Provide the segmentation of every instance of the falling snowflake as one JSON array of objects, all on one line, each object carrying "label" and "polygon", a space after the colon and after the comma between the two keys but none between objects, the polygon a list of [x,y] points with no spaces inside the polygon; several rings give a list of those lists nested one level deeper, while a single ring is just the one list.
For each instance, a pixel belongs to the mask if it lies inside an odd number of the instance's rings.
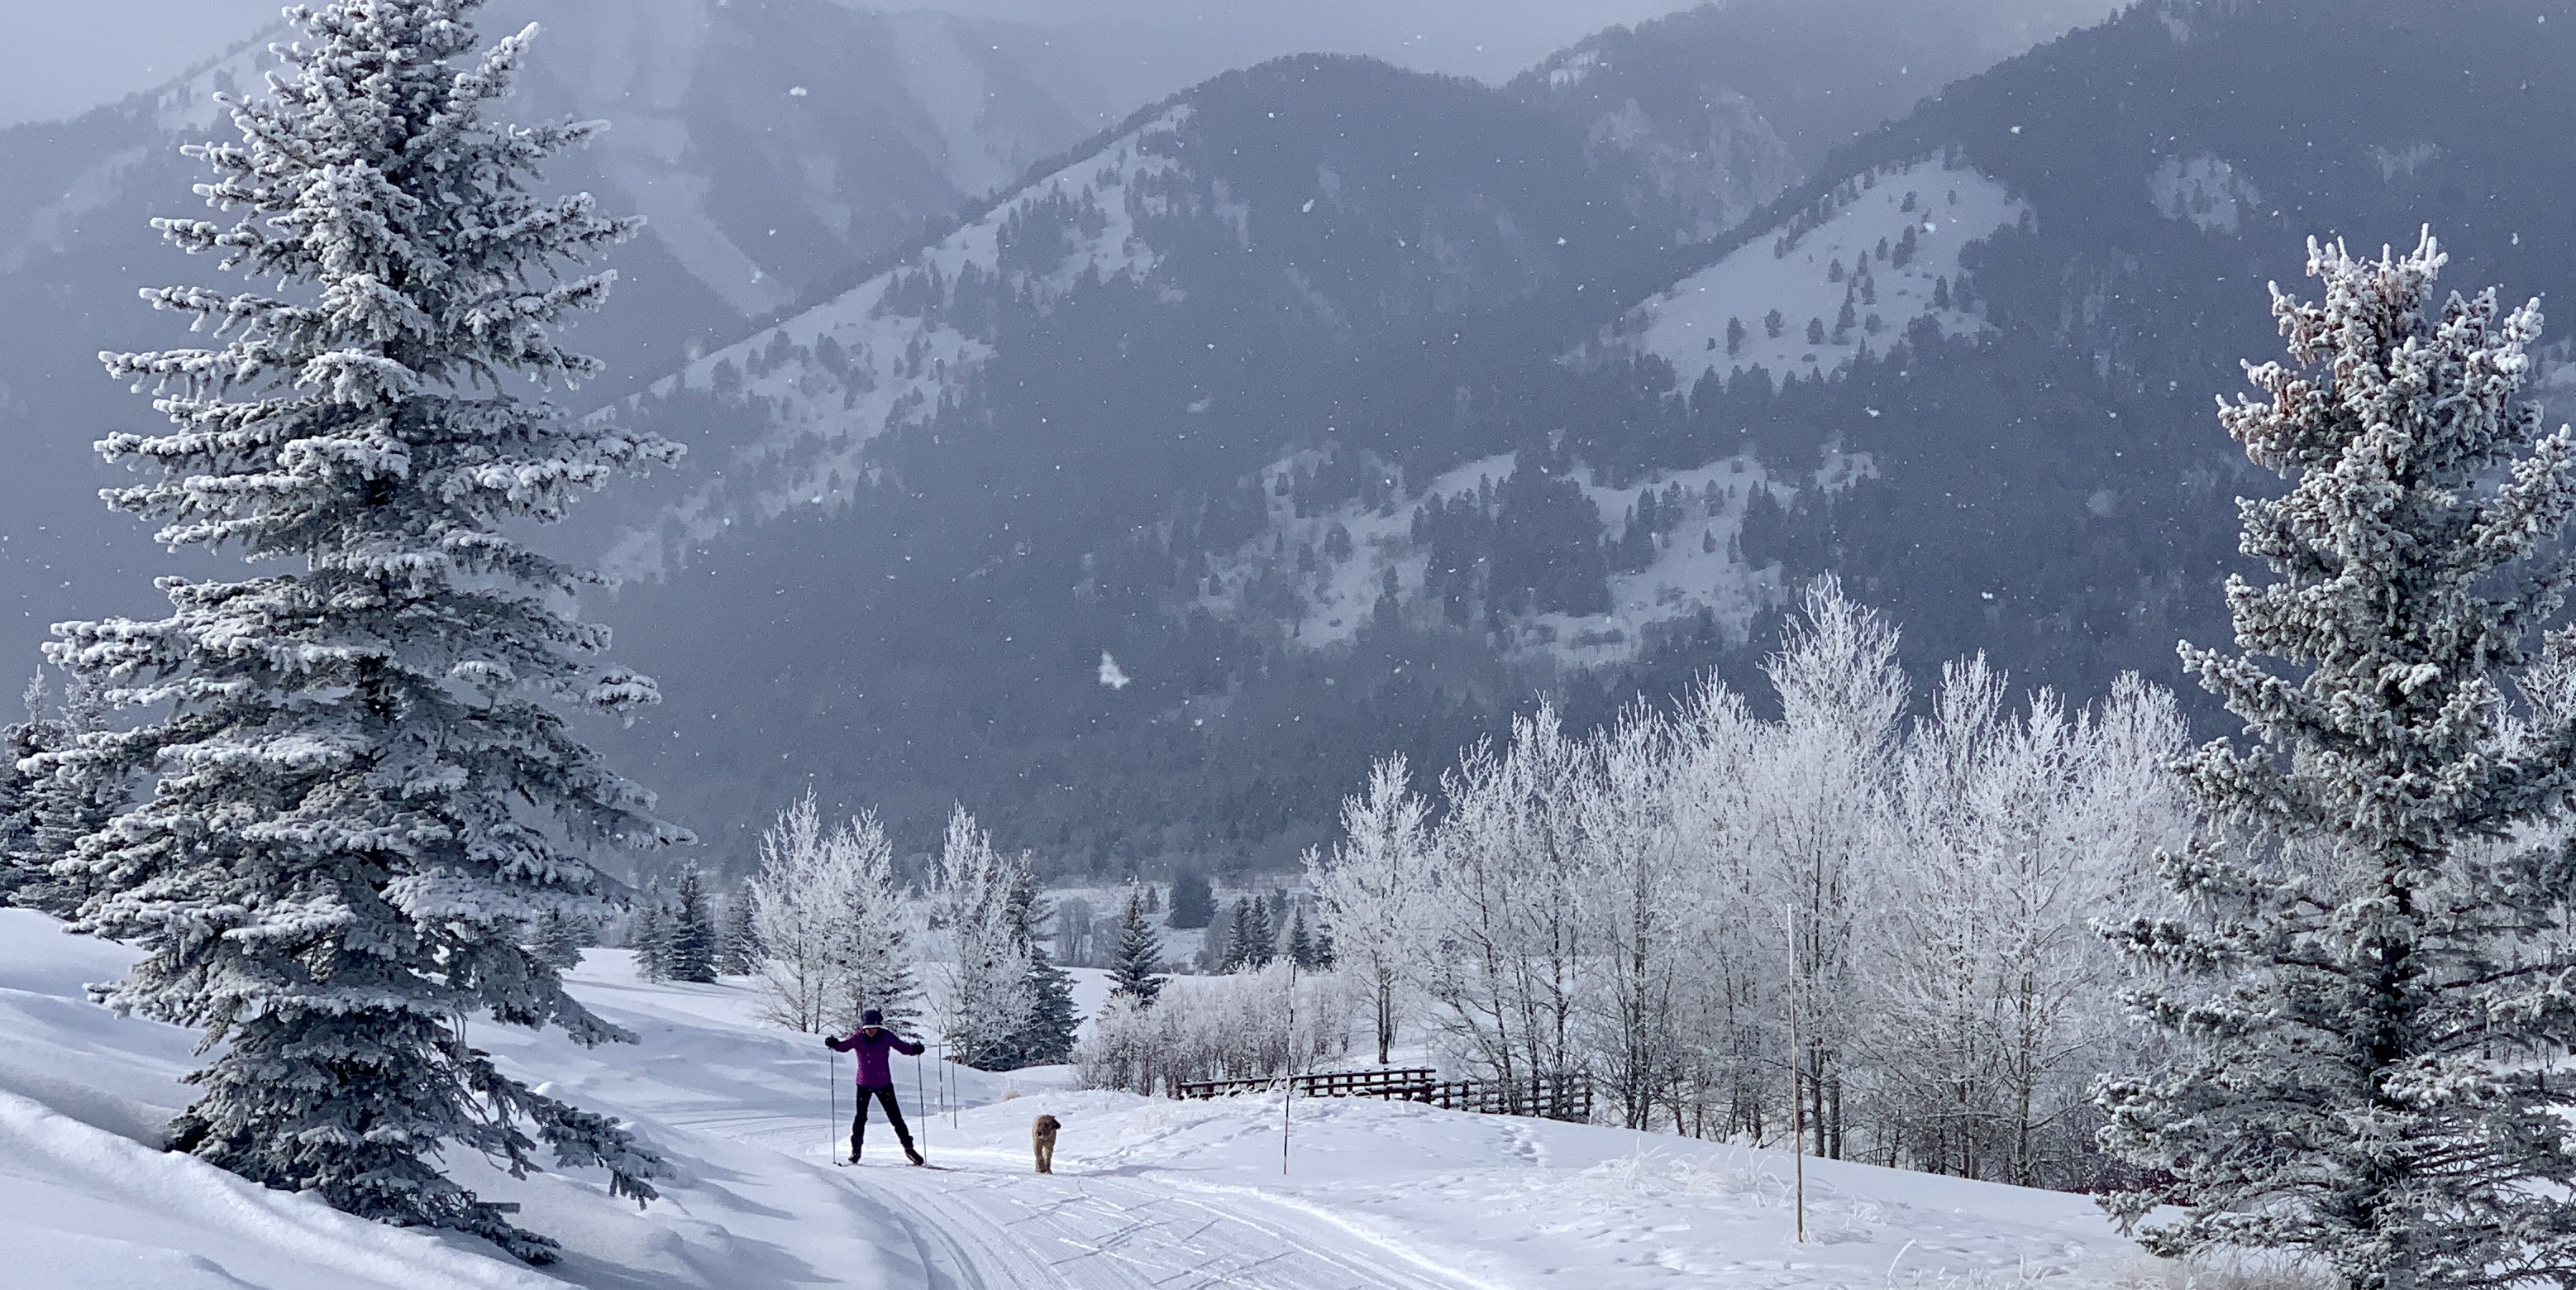
[{"label": "falling snowflake", "polygon": [[1114,691],[1124,690],[1132,681],[1112,655],[1105,651],[1101,654],[1098,671],[1099,684]]}]

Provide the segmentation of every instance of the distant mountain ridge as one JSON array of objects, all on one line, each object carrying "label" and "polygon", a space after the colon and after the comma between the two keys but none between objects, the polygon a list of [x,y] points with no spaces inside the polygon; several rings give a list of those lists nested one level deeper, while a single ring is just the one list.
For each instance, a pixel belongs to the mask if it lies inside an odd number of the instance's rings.
[{"label": "distant mountain ridge", "polygon": [[[1982,649],[2031,680],[2091,693],[2127,667],[2173,682],[2172,640],[2224,630],[2214,579],[2234,561],[2229,497],[2263,487],[2217,431],[2206,401],[2274,345],[2259,283],[2295,277],[2300,236],[2351,228],[2393,241],[2429,219],[2457,248],[2452,281],[2548,293],[2567,276],[2562,167],[2536,178],[2514,159],[2565,155],[2564,5],[2380,5],[2365,22],[2321,0],[2151,3],[1958,83],[1902,120],[1843,145],[1782,193],[1751,169],[1737,195],[1670,178],[1706,120],[1740,141],[1792,136],[1713,86],[1644,134],[1616,128],[1645,91],[1567,97],[1563,57],[1500,92],[1349,60],[1294,59],[1218,79],[1080,154],[862,287],[662,379],[625,414],[701,444],[708,473],[631,509],[621,552],[651,573],[605,611],[672,698],[626,751],[713,838],[809,785],[911,827],[966,799],[1012,842],[1076,870],[1190,862],[1284,864],[1321,829],[1370,751],[1400,746],[1432,765],[1539,686],[1583,720],[1711,666],[1739,675],[1761,655],[1781,591],[1828,569],[1904,624],[1911,667]],[[2412,102],[2384,92],[2427,65],[2477,70],[2464,91]],[[1713,235],[1708,211],[1760,196],[1761,214]],[[1105,651],[1135,684],[1105,691],[1094,678]]]},{"label": "distant mountain ridge", "polygon": [[[592,146],[563,158],[550,180],[597,194],[604,209],[648,216],[646,234],[614,256],[621,282],[606,311],[580,328],[578,343],[613,360],[606,393],[722,343],[856,263],[894,248],[1125,113],[1031,28],[916,12],[887,15],[822,0],[498,0],[483,15],[488,38],[541,18],[544,30],[511,107],[518,119],[605,118],[613,126]],[[148,218],[194,212],[199,168],[177,149],[230,131],[213,95],[258,87],[280,28],[158,90],[67,120],[0,129],[0,159],[16,180],[0,197],[0,290],[18,306],[0,317],[0,431],[16,463],[0,494],[14,524],[0,548],[0,618],[30,644],[53,618],[149,605],[143,571],[155,558],[138,527],[91,500],[112,479],[88,448],[104,432],[150,421],[149,406],[98,374],[95,353],[148,343],[157,320],[133,298],[138,287],[212,279],[211,268],[162,248]]]}]

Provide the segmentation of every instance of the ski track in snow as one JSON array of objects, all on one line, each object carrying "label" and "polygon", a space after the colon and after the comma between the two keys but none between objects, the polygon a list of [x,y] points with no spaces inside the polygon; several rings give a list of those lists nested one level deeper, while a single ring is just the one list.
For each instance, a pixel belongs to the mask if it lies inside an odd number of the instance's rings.
[{"label": "ski track in snow", "polygon": [[[942,1145],[943,1121],[914,1125],[941,1168],[919,1169],[895,1162],[884,1124],[872,1125],[870,1137],[884,1155],[834,1174],[843,1184],[896,1211],[935,1290],[1008,1290],[1037,1286],[1108,1290],[1258,1287],[1262,1290],[1492,1290],[1491,1283],[1449,1270],[1412,1248],[1296,1200],[1220,1183],[1184,1187],[1139,1165],[1083,1166],[1084,1172],[1035,1175],[1018,1153]],[[688,1124],[810,1160],[823,1156],[812,1120],[774,1117],[713,1117]]]},{"label": "ski track in snow", "polygon": [[1001,1172],[1009,1166],[978,1153],[959,1169],[916,1171],[907,1166],[859,1166],[877,1199],[902,1210],[936,1286],[976,1290],[1059,1284],[1077,1290],[1127,1290],[1132,1287],[1262,1287],[1266,1290],[1460,1290],[1487,1284],[1443,1271],[1409,1250],[1372,1240],[1383,1263],[1350,1250],[1352,1229],[1306,1207],[1222,1187],[1184,1194],[1169,1184],[1095,1174],[1040,1176]]}]

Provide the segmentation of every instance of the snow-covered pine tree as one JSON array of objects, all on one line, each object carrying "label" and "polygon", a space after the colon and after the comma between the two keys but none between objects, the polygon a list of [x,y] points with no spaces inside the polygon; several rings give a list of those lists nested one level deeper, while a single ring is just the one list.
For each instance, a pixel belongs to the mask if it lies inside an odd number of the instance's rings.
[{"label": "snow-covered pine tree", "polygon": [[1070,974],[1054,963],[1037,936],[1047,919],[1047,907],[1025,862],[1016,868],[1011,900],[1012,914],[1018,926],[1019,949],[1027,964],[1028,1014],[1021,1028],[1005,1042],[1009,1067],[1059,1064],[1069,1061],[1080,1019],[1072,998]]},{"label": "snow-covered pine tree", "polygon": [[264,93],[228,103],[241,140],[189,149],[215,173],[199,191],[226,219],[158,221],[169,240],[263,285],[255,294],[183,286],[144,293],[220,338],[223,348],[103,356],[112,375],[154,391],[173,431],[108,436],[100,452],[151,477],[106,495],[115,506],[161,522],[164,544],[233,550],[275,572],[237,583],[164,579],[171,617],[62,624],[51,657],[148,717],[129,730],[95,732],[45,769],[157,773],[152,798],[81,840],[77,857],[97,889],[74,926],[142,946],[147,956],[103,997],[119,1009],[205,1029],[212,1063],[192,1076],[200,1095],[174,1127],[173,1145],[271,1187],[312,1193],[359,1216],[476,1233],[534,1261],[554,1248],[438,1171],[438,1153],[461,1148],[523,1173],[541,1139],[562,1166],[604,1166],[613,1192],[643,1201],[667,1166],[614,1122],[532,1091],[462,1041],[462,1018],[562,1028],[583,1044],[629,1037],[585,1010],[523,943],[525,925],[550,909],[595,916],[598,880],[583,847],[676,839],[641,789],[611,773],[574,735],[560,708],[624,714],[657,697],[649,680],[597,662],[608,632],[567,612],[585,576],[521,544],[521,525],[558,519],[576,494],[680,450],[518,394],[521,383],[588,378],[599,366],[554,339],[558,322],[601,299],[612,279],[582,267],[634,227],[594,213],[588,197],[536,197],[542,162],[590,135],[585,125],[507,126],[486,116],[517,77],[533,28],[475,58],[477,0],[342,0],[293,14],[303,33]]},{"label": "snow-covered pine tree", "polygon": [[716,926],[709,904],[703,873],[693,860],[685,865],[677,882],[668,912],[664,943],[664,969],[670,980],[703,984],[716,981]]},{"label": "snow-covered pine tree", "polygon": [[947,959],[938,966],[942,980],[940,1029],[955,1059],[979,1069],[997,1069],[1012,1060],[1013,1042],[1026,1028],[1038,1002],[1031,991],[1032,965],[1012,897],[1020,867],[994,850],[989,836],[961,806],[952,811],[933,876],[932,897],[936,921],[946,929],[949,942]]},{"label": "snow-covered pine tree", "polygon": [[1113,996],[1132,1000],[1138,1008],[1150,1007],[1159,996],[1166,980],[1162,973],[1162,945],[1150,922],[1143,892],[1131,889],[1124,907],[1110,969]]},{"label": "snow-covered pine tree", "polygon": [[747,887],[737,887],[725,897],[717,923],[717,942],[716,965],[719,974],[735,976],[750,976],[759,973],[763,956],[753,919],[753,904]]},{"label": "snow-covered pine tree", "polygon": [[1210,928],[1216,917],[1216,906],[1212,885],[1206,876],[1194,870],[1183,869],[1176,872],[1172,882],[1167,925],[1177,931]]},{"label": "snow-covered pine tree", "polygon": [[[88,897],[101,890],[103,879],[77,858],[79,840],[99,831],[133,801],[133,777],[124,758],[101,757],[93,759],[51,758],[17,767],[24,780],[25,838],[8,857],[8,864],[27,879],[13,900],[69,920]],[[22,742],[28,756],[73,750],[88,735],[103,728],[107,703],[96,680],[75,673],[68,681],[58,715],[49,719],[34,715],[42,698],[33,684],[29,692],[31,718]]]},{"label": "snow-covered pine tree", "polygon": [[[2151,1248],[2291,1247],[2323,1263],[2353,1290],[2568,1283],[2576,1277],[2576,1152],[2567,1123],[2576,1095],[2562,1061],[2576,1041],[2574,851],[2539,827],[2560,820],[2576,773],[2576,632],[2546,629],[2576,572],[2561,534],[2576,500],[2576,435],[2543,432],[2539,407],[2518,400],[2542,322],[2536,304],[2503,312],[2492,290],[2425,315],[2443,257],[2428,232],[2412,253],[2365,260],[2311,241],[2307,270],[2324,288],[2314,304],[2274,290],[2291,363],[2248,368],[2265,399],[2222,404],[2221,418],[2254,462],[2292,480],[2285,497],[2241,501],[2244,552],[2268,563],[2274,580],[2227,586],[2240,655],[2183,646],[2185,664],[2246,723],[2253,747],[2211,743],[2187,763],[2187,777],[2228,838],[2166,857],[2165,876],[2185,916],[2135,919],[2115,936],[2165,977],[2139,995],[2139,1011],[2180,1039],[2181,1056],[2160,1073],[2105,1083],[2106,1143],[2174,1179],[2186,1216],[2150,1230]],[[2167,1197],[2130,1195],[2129,1214]]]},{"label": "snow-covered pine tree", "polygon": [[595,941],[592,927],[587,922],[570,917],[560,910],[548,910],[537,919],[531,930],[529,941],[531,954],[559,972],[578,966],[582,960],[584,950]]},{"label": "snow-covered pine tree", "polygon": [[1254,921],[1258,916],[1253,897],[1238,897],[1223,922],[1210,925],[1209,942],[1214,948],[1214,966],[1217,971],[1229,973],[1243,969],[1251,962],[1252,955],[1266,950],[1266,943],[1257,945],[1252,941]]},{"label": "snow-covered pine tree", "polygon": [[641,980],[657,982],[669,979],[672,914],[657,877],[649,880],[634,903],[629,917],[625,940],[633,961],[635,975]]},{"label": "snow-covered pine tree", "polygon": [[32,857],[35,823],[34,776],[22,763],[27,759],[55,747],[50,723],[43,716],[44,677],[40,671],[31,681],[25,694],[27,720],[0,728],[0,905],[35,907],[40,895],[32,889],[47,876],[45,868]]},{"label": "snow-covered pine tree", "polygon": [[1301,970],[1312,971],[1320,966],[1315,941],[1309,928],[1304,904],[1300,902],[1293,907],[1288,931],[1283,942],[1283,954]]}]

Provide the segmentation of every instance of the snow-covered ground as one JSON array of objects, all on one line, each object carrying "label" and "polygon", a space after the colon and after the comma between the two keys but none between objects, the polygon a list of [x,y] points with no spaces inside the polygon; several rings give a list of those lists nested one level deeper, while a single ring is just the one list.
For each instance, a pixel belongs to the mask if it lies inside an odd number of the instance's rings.
[{"label": "snow-covered ground", "polygon": [[[496,1027],[476,1027],[471,1040],[588,1105],[629,1118],[681,1168],[662,1200],[642,1211],[606,1198],[596,1178],[548,1174],[513,1183],[470,1161],[450,1161],[488,1195],[523,1202],[523,1222],[563,1239],[569,1257],[554,1269],[529,1270],[468,1241],[370,1225],[141,1144],[186,1096],[193,1035],[113,1015],[82,1000],[79,985],[121,972],[128,951],[63,934],[41,915],[0,910],[0,1248],[10,1283],[58,1290],[355,1287],[728,1287],[1399,1287],[1418,1290],[1537,1286],[2094,1286],[2152,1275],[2085,1198],[1830,1162],[1808,1161],[1809,1241],[1792,1239],[1787,1155],[1598,1127],[1499,1118],[1364,1101],[1296,1101],[1284,1160],[1277,1097],[1181,1103],[1070,1089],[1061,1068],[1004,1076],[957,1071],[958,1105],[948,1117],[914,1112],[937,1169],[911,1170],[882,1146],[856,1169],[831,1166],[833,1090],[819,1043],[758,1024],[743,985],[648,985],[630,979],[623,954],[598,952],[577,976],[579,994],[643,1042],[594,1052]],[[1065,1123],[1054,1177],[1029,1172],[1027,1125],[1041,1111]]]}]

